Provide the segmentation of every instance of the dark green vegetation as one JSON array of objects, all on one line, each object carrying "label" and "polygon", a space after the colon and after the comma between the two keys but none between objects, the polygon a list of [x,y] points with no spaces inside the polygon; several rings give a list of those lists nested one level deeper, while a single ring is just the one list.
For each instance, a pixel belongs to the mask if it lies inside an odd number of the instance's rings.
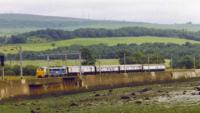
[{"label": "dark green vegetation", "polygon": [[82,63],[82,65],[95,65],[96,61],[95,55],[91,52],[92,51],[87,48],[82,48],[81,51],[81,56],[83,60]]},{"label": "dark green vegetation", "polygon": [[144,86],[138,86],[122,88],[106,90],[75,94],[59,96],[39,97],[35,99],[19,99],[1,103],[0,105],[1,113],[199,113],[200,109],[199,107],[200,103],[198,91],[194,89],[199,85],[199,79],[194,80],[190,80],[186,82],[179,82],[164,84],[159,84]]},{"label": "dark green vegetation", "polygon": [[199,31],[200,29],[200,25],[196,24],[187,23],[185,24],[173,24],[169,25],[165,24],[153,24],[149,23],[133,22],[117,21],[99,20],[81,19],[73,18],[59,17],[41,16],[37,15],[17,14],[0,14],[0,35],[2,36],[6,35],[10,35],[22,33],[31,31],[36,30],[49,28],[54,29],[60,29],[71,30],[81,28],[103,28],[114,29],[124,27],[131,27],[129,26],[136,27],[144,27],[148,28],[165,29],[175,29],[180,30],[184,29],[190,31]]},{"label": "dark green vegetation", "polygon": [[[120,59],[122,65],[123,63],[123,57],[125,52],[126,54],[127,59],[128,63],[134,63],[132,64],[139,63],[147,63],[148,61],[148,56],[149,58],[149,63],[161,63],[166,59],[171,59],[172,57],[173,63],[173,67],[176,68],[193,68],[194,62],[194,58],[195,56],[195,60],[196,68],[200,68],[200,55],[199,57],[200,50],[200,46],[196,44],[187,43],[182,45],[174,44],[153,43],[145,43],[140,45],[134,44],[128,44],[130,45],[123,44],[119,44],[115,46],[109,46],[102,44],[98,45],[86,46],[73,45],[73,46],[57,48],[58,49],[49,50],[41,52],[25,52],[23,53],[24,59],[29,60],[27,59],[32,60],[37,59],[35,60],[42,59],[46,59],[46,57],[42,57],[38,55],[43,54],[52,54],[50,53],[57,54],[69,52],[68,53],[75,51],[79,51],[83,48],[87,48],[95,58],[99,59]],[[7,59],[8,61],[12,59],[13,60],[19,59],[18,54],[7,54]],[[69,55],[67,59],[78,59],[78,56]],[[63,59],[63,57],[54,57],[50,59]]]},{"label": "dark green vegetation", "polygon": [[56,30],[50,29],[35,31],[17,35],[13,35],[10,37],[4,37],[0,38],[2,43],[16,44],[21,43],[36,43],[53,41],[70,39],[77,38],[77,37],[82,38],[94,38],[103,37],[114,37],[112,38],[121,37],[126,37],[135,36],[137,37],[142,36],[146,36],[165,37],[176,37],[186,39],[199,41],[200,39],[200,32],[191,32],[184,30],[173,30],[165,29],[165,30],[149,28],[139,27],[124,27],[126,28],[112,29],[105,29],[101,28],[97,29],[87,28],[81,29],[77,29],[73,31]]},{"label": "dark green vegetation", "polygon": [[165,60],[163,56],[162,56],[158,53],[153,54],[149,55],[145,55],[144,53],[137,51],[139,52],[134,53],[134,54],[129,51],[121,51],[117,54],[119,54],[119,63],[122,64],[164,64],[165,62]]},{"label": "dark green vegetation", "polygon": [[[15,65],[11,66],[12,65],[6,65],[5,68],[5,75],[11,75],[16,76],[20,75],[20,66],[19,65]],[[36,72],[37,66],[33,65],[27,65],[23,67],[23,74],[26,76],[35,76]]]},{"label": "dark green vegetation", "polygon": [[[82,46],[74,45],[69,47],[65,47],[52,50],[50,50],[42,52],[24,52],[23,55],[24,60],[33,60],[28,63],[24,63],[24,74],[27,75],[35,75],[35,71],[37,66],[41,66],[39,63],[43,62],[42,65],[48,64],[45,62],[46,58],[47,57],[42,57],[38,55],[43,54],[49,54],[53,53],[54,54],[58,54],[62,53],[65,54],[66,52],[79,51],[82,53],[82,65],[94,65],[99,63],[100,61],[95,59],[116,59],[116,62],[110,62],[106,64],[102,61],[101,60],[101,65],[107,65],[118,64],[117,61],[118,58],[120,64],[124,64],[124,60],[126,65],[127,64],[149,64],[147,63],[154,64],[165,63],[165,59],[171,59],[173,64],[172,63],[173,68],[180,68],[187,69],[196,68],[200,68],[200,55],[199,57],[200,50],[200,46],[195,44],[187,43],[183,45],[173,44],[154,43],[152,44],[149,43],[138,45],[136,44],[132,44],[128,45],[124,44],[113,46],[109,46],[101,44],[102,45]],[[20,58],[18,54],[8,54],[7,57],[7,61],[5,69],[5,74],[8,75],[19,75],[20,69],[18,65],[19,65],[19,63],[14,65],[12,64],[12,60],[16,60]],[[74,63],[70,62],[70,59],[80,59],[78,55],[74,56],[75,55],[69,55],[67,56],[68,60],[65,61],[64,55],[59,57],[57,56],[51,57],[51,60],[55,60],[54,64],[51,66],[55,66],[59,64],[61,65],[65,64],[66,65],[80,65],[74,60]],[[42,61],[37,61],[39,59]],[[31,65],[29,64],[33,65],[35,66],[29,66]]]}]

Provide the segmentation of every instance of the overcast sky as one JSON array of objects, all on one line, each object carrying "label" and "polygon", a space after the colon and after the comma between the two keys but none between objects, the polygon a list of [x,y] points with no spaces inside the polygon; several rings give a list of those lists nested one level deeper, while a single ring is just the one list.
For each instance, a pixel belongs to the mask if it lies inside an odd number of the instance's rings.
[{"label": "overcast sky", "polygon": [[165,23],[184,23],[190,21],[194,23],[200,23],[200,0],[0,0],[0,13],[20,13],[35,14],[55,16],[75,17],[84,18],[95,19],[118,20],[122,20],[142,22]]}]

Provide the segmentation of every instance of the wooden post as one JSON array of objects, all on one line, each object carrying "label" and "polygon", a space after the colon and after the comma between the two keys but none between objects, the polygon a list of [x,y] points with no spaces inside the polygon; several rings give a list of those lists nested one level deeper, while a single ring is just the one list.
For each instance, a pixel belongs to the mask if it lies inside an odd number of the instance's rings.
[{"label": "wooden post", "polygon": [[20,78],[23,79],[23,64],[22,63],[23,59],[22,52],[23,54],[22,49],[22,47],[19,47],[19,51],[20,63]]},{"label": "wooden post", "polygon": [[173,58],[171,54],[171,66],[173,72]]},{"label": "wooden post", "polygon": [[79,73],[81,77],[82,75],[82,71],[81,73],[82,69],[81,64],[82,66],[81,61],[82,57],[81,59],[81,53],[79,53],[79,58],[80,66]]},{"label": "wooden post", "polygon": [[196,58],[195,55],[193,60],[195,61],[193,61],[194,63],[193,62],[194,68],[195,70],[196,68]]},{"label": "wooden post", "polygon": [[126,73],[126,55],[124,51],[124,73]]}]

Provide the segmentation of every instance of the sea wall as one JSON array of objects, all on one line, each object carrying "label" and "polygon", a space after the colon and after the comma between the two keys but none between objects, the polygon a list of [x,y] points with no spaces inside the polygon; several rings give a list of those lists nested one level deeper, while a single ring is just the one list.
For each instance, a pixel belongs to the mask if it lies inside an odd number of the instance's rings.
[{"label": "sea wall", "polygon": [[25,96],[34,95],[52,93],[52,92],[56,93],[62,91],[69,92],[69,93],[74,91],[78,92],[99,89],[111,88],[127,86],[127,85],[131,85],[131,86],[144,84],[155,83],[161,83],[174,81],[182,79],[186,80],[192,78],[200,78],[200,69],[196,69],[196,70],[192,69],[194,70],[182,70],[176,71],[154,72],[145,72],[129,73],[123,74],[125,73],[104,74],[98,75],[91,75],[76,77],[54,78],[47,78],[37,79],[37,78],[29,80],[4,81],[0,81],[0,100],[3,99],[13,97],[27,95]]},{"label": "sea wall", "polygon": [[194,70],[179,71],[176,71],[172,72],[172,79],[179,79],[184,78],[182,79],[186,78],[184,79],[193,78],[200,77],[200,69],[194,69],[196,70],[192,69]]},{"label": "sea wall", "polygon": [[17,80],[19,81],[0,81],[0,100],[4,98],[14,97],[18,96],[29,95],[29,91],[30,93],[29,89],[28,84],[26,84],[24,80],[19,80],[21,81]]},{"label": "sea wall", "polygon": [[145,84],[155,82],[164,82],[172,80],[172,73],[170,72],[146,72],[142,73],[142,72],[140,73],[136,73],[118,74],[119,73],[112,74],[108,74],[98,75],[94,76],[94,75],[83,76],[82,79],[82,86],[87,88],[89,88],[87,89],[96,87],[97,88],[105,86],[105,87],[108,86],[113,87],[117,86],[130,85],[134,85]]}]

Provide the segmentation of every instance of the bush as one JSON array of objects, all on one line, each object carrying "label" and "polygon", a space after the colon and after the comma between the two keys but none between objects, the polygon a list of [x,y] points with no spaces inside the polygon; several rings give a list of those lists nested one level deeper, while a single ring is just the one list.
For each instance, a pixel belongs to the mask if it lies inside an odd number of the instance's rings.
[{"label": "bush", "polygon": [[[5,75],[20,75],[20,66],[18,65],[11,66],[7,65],[5,67]],[[28,65],[24,67],[23,68],[23,75],[27,76],[31,76],[29,75],[34,76],[36,73],[35,74],[37,67],[32,65]]]},{"label": "bush", "polygon": [[28,66],[24,67],[23,71],[25,76],[26,75],[29,75],[34,76],[36,73],[35,74],[37,67],[32,65],[27,65]]}]

